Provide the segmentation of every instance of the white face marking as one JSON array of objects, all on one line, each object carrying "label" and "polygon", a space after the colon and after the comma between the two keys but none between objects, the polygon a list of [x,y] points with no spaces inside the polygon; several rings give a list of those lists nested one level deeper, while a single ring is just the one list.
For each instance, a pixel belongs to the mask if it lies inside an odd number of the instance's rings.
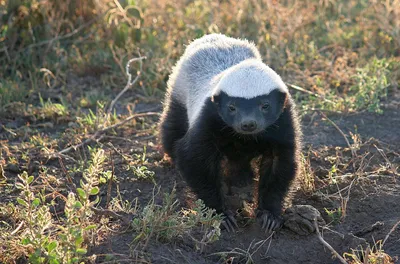
[{"label": "white face marking", "polygon": [[230,68],[221,74],[220,80],[214,89],[212,94],[217,95],[222,91],[228,95],[233,97],[237,97],[249,99],[263,95],[267,95],[272,91],[276,89],[280,90],[283,92],[288,92],[287,88],[278,74],[265,64],[258,60],[251,59],[242,62]]}]

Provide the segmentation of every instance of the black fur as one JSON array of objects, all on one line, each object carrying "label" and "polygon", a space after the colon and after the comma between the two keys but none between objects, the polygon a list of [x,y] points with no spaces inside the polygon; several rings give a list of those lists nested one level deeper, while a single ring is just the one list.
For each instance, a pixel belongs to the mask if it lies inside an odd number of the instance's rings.
[{"label": "black fur", "polygon": [[161,118],[160,126],[161,136],[161,141],[163,148],[164,152],[173,158],[174,147],[175,143],[185,135],[188,129],[188,123],[187,112],[186,107],[170,96],[165,104],[163,115]]},{"label": "black fur", "polygon": [[[164,151],[172,157],[178,169],[182,174],[191,188],[206,205],[216,209],[219,214],[226,211],[223,195],[221,189],[222,183],[221,166],[223,158],[227,163],[226,171],[230,174],[229,180],[247,181],[246,177],[252,178],[253,174],[250,167],[250,161],[254,158],[260,157],[259,171],[260,175],[258,190],[258,211],[267,211],[278,218],[282,209],[282,203],[290,185],[297,173],[299,161],[300,141],[300,131],[297,118],[290,95],[286,94],[280,102],[281,106],[277,114],[278,118],[262,132],[255,135],[247,135],[239,134],[231,127],[226,125],[221,116],[218,103],[219,98],[208,99],[198,119],[189,131],[186,108],[173,99],[167,103],[161,123],[161,135]],[[281,98],[279,90],[275,90],[269,95],[273,98]]]}]

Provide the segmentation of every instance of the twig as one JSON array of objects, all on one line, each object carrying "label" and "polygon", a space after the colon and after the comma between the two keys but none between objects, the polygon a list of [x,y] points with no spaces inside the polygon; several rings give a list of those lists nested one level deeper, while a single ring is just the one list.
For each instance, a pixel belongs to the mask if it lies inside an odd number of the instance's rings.
[{"label": "twig", "polygon": [[134,25],[131,20],[132,19],[129,19],[126,13],[127,12],[121,5],[118,0],[114,0],[114,2],[117,7],[120,11],[125,20],[129,23],[132,28],[134,27]]},{"label": "twig", "polygon": [[72,150],[74,150],[90,143],[93,141],[98,141],[102,139],[102,137],[98,135],[100,135],[99,131],[97,131],[94,135],[89,138],[78,144],[67,148],[57,153],[52,155],[53,156],[58,156],[59,154],[63,154],[67,153]]},{"label": "twig", "polygon": [[358,178],[357,175],[351,182],[347,191],[347,195],[346,198],[343,198],[340,192],[339,194],[341,198],[341,202],[342,212],[341,219],[344,219],[346,217],[347,211],[347,205],[350,198],[350,195],[351,189],[354,183]]},{"label": "twig", "polygon": [[74,189],[76,189],[76,186],[72,179],[72,178],[68,172],[68,171],[65,166],[61,155],[59,155],[58,158],[60,166],[66,177],[68,183],[72,185],[73,185]]},{"label": "twig", "polygon": [[343,137],[345,139],[346,143],[350,149],[352,154],[352,157],[355,158],[356,158],[357,155],[354,149],[351,145],[347,138],[347,137],[341,129],[330,119],[321,111],[318,111],[319,114],[324,118],[330,122],[338,131]]},{"label": "twig", "polygon": [[333,230],[326,226],[321,228],[325,229],[323,230],[327,230],[333,233],[338,235],[339,236],[343,239],[345,238],[345,235],[337,231]]},{"label": "twig", "polygon": [[334,102],[328,99],[327,99],[323,96],[319,94],[315,93],[314,93],[299,86],[292,84],[287,83],[288,86],[293,89],[309,94],[322,99],[327,102],[331,103],[335,103]]},{"label": "twig", "polygon": [[344,258],[327,242],[324,240],[319,230],[318,224],[316,218],[313,222],[316,229],[316,231],[318,238],[324,246],[326,246],[331,252],[334,255],[339,259],[341,263],[346,264],[348,264]]},{"label": "twig", "polygon": [[146,113],[142,113],[134,114],[130,116],[122,121],[113,125],[109,126],[97,131],[96,133],[82,142],[73,146],[71,146],[56,153],[51,155],[50,157],[56,157],[60,155],[60,154],[64,154],[72,150],[74,150],[78,148],[88,144],[94,141],[100,141],[104,136],[103,134],[108,131],[124,124],[135,118],[147,116],[151,116],[158,115],[160,114],[156,112],[148,112]]},{"label": "twig", "polygon": [[42,41],[38,43],[32,44],[28,46],[21,51],[24,51],[33,48],[37,47],[51,43],[55,41],[59,41],[64,39],[69,38],[78,33],[85,28],[89,26],[94,23],[103,16],[104,12],[103,14],[101,14],[95,18],[86,23],[79,27],[69,33],[62,36],[58,36],[54,38],[47,40]]},{"label": "twig", "polygon": [[395,232],[394,231],[400,223],[400,219],[391,229],[387,235],[386,234],[385,238],[382,243],[382,248],[383,246],[391,234],[391,233]]},{"label": "twig", "polygon": [[392,171],[393,175],[398,175],[397,170],[397,169],[390,161],[387,156],[382,149],[378,148],[375,143],[374,145],[373,143],[373,145],[377,150],[379,153],[385,160]]},{"label": "twig", "polygon": [[11,234],[11,236],[15,234],[20,230],[24,223],[24,221],[21,221],[21,222],[16,229],[12,232],[11,232],[10,236]]},{"label": "twig", "polygon": [[114,161],[112,153],[112,151],[110,151],[110,157],[112,170],[111,173],[111,177],[108,182],[107,192],[106,207],[107,208],[109,208],[109,204],[111,199],[112,183],[113,183],[115,170]]},{"label": "twig", "polygon": [[[113,109],[115,104],[124,93],[128,90],[133,87],[133,86],[138,80],[141,74],[142,70],[142,60],[146,59],[146,57],[142,56],[141,57],[135,58],[132,59],[127,62],[125,70],[128,77],[128,80],[126,85],[122,91],[118,94],[112,102],[111,102],[107,112],[107,114],[110,114],[111,113]],[[134,61],[139,61],[140,63],[140,68],[138,72],[137,71],[137,75],[133,81],[132,80],[132,75],[130,72],[130,67],[131,63],[136,62]]]},{"label": "twig", "polygon": [[147,116],[157,116],[161,114],[157,112],[146,112],[144,113],[140,113],[134,114],[132,115],[120,122],[105,128],[101,130],[102,132],[102,133],[115,128],[124,124],[135,118]]}]

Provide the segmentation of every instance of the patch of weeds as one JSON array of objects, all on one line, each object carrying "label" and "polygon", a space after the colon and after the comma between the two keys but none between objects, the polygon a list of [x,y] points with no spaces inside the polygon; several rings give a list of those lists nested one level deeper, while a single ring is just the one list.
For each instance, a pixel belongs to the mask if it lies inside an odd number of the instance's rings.
[{"label": "patch of weeds", "polygon": [[342,208],[340,207],[336,209],[330,209],[324,208],[324,209],[332,223],[334,224],[338,224],[341,220],[343,216],[342,212]]},{"label": "patch of weeds", "polygon": [[[98,185],[105,184],[111,180],[112,177],[115,182],[116,180],[116,176],[112,174],[112,170],[105,170],[102,168],[102,164],[104,163],[106,158],[104,150],[99,148],[93,147],[88,146],[88,148],[91,158],[89,162],[89,167],[85,172],[90,175],[97,175],[98,177],[95,182],[97,186]],[[94,168],[99,168],[95,171],[89,171],[93,169]],[[83,166],[83,164],[81,164],[81,169],[79,170],[82,170]],[[95,167],[92,166],[95,165]]]},{"label": "patch of weeds", "polygon": [[40,134],[35,134],[37,135],[33,135],[29,138],[30,144],[31,142],[33,146],[41,148],[45,148],[46,149],[49,144],[48,139],[44,135]]},{"label": "patch of weeds", "polygon": [[201,200],[196,201],[194,209],[186,209],[178,210],[179,205],[176,199],[176,191],[175,187],[170,194],[164,194],[163,205],[156,205],[155,200],[156,194],[153,193],[152,200],[143,209],[133,221],[132,225],[136,233],[133,243],[144,242],[144,247],[152,237],[161,242],[169,242],[180,237],[188,237],[194,241],[197,248],[201,250],[204,246],[217,240],[220,235],[220,225],[222,219],[220,215],[216,214],[214,209],[207,208]]},{"label": "patch of weeds", "polygon": [[331,168],[328,173],[329,184],[337,184],[336,175],[337,177],[337,172],[338,172],[336,164],[333,164]]},{"label": "patch of weeds", "polygon": [[120,212],[124,212],[128,214],[135,215],[136,215],[139,209],[138,198],[135,198],[133,202],[127,200],[123,200],[121,195],[119,191],[119,187],[117,187],[117,197],[113,197],[111,200],[108,208],[113,211]]},{"label": "patch of weeds", "polygon": [[384,252],[383,248],[383,244],[381,240],[379,240],[371,247],[369,244],[367,248],[364,249],[361,245],[358,249],[353,249],[352,248],[351,253],[345,253],[343,254],[344,258],[348,261],[349,264],[366,264],[364,263],[371,264],[391,264],[395,263],[391,256]]},{"label": "patch of weeds", "polygon": [[4,111],[5,110],[4,108],[12,102],[25,101],[25,98],[29,95],[29,91],[23,84],[16,82],[9,81],[4,79],[2,81],[0,77],[0,113]]},{"label": "patch of weeds", "polygon": [[[77,223],[75,219],[75,215],[82,206],[76,202],[72,193],[69,194],[66,203],[65,212],[66,218],[65,223],[65,227],[59,226],[54,221],[50,212],[49,204],[46,203],[43,193],[34,193],[32,185],[34,180],[34,176],[30,176],[25,172],[18,177],[20,181],[15,186],[21,190],[21,195],[17,200],[19,207],[19,216],[26,225],[26,227],[19,235],[20,241],[20,245],[24,247],[25,251],[30,263],[74,263],[79,260],[86,251],[82,246],[83,240],[81,223]],[[54,237],[53,229],[62,227],[61,231]]]},{"label": "patch of weeds", "polygon": [[139,154],[135,153],[136,154],[133,154],[134,159],[130,163],[128,166],[128,169],[133,172],[134,176],[139,179],[149,180],[155,184],[156,184],[154,176],[156,174],[152,171],[147,168],[148,161],[146,157],[147,149],[145,145],[143,148],[143,152]]},{"label": "patch of weeds", "polygon": [[[4,255],[0,253],[0,261],[6,263],[22,257],[27,257],[30,263],[76,263],[83,260],[87,251],[88,241],[92,241],[97,225],[92,220],[93,213],[92,209],[99,201],[98,192],[99,176],[103,171],[103,164],[105,160],[104,150],[91,151],[91,156],[88,167],[83,174],[83,178],[80,182],[80,186],[76,188],[76,192],[71,192],[66,196],[57,193],[60,198],[65,202],[64,213],[62,217],[58,216],[56,221],[50,211],[50,207],[54,205],[54,201],[47,201],[46,188],[52,189],[47,180],[44,181],[45,185],[41,184],[36,186],[35,181],[39,180],[25,172],[18,176],[19,181],[16,184],[16,188],[20,191],[20,195],[16,200],[17,204],[12,211],[6,211],[7,217],[15,219],[19,222],[18,227],[13,229],[10,237],[10,225],[0,225],[0,241],[4,242],[3,247],[9,254]],[[2,205],[0,210],[3,214],[4,209]],[[47,175],[40,175],[45,179],[47,179]]]},{"label": "patch of weeds", "polygon": [[42,97],[39,94],[41,108],[38,114],[41,120],[42,119],[49,119],[56,120],[61,117],[64,117],[68,115],[68,109],[66,105],[58,103],[54,103],[49,99],[45,102]]},{"label": "patch of weeds", "polygon": [[112,175],[112,171],[110,170],[106,170],[108,171],[105,171],[99,174],[100,178],[99,179],[99,184],[102,185],[100,184],[105,184],[111,180],[113,177],[113,181],[117,181],[116,176],[114,175]]},{"label": "patch of weeds", "polygon": [[389,73],[390,75],[389,67],[389,63],[387,59],[376,59],[376,58],[362,68],[357,69],[357,73],[354,77],[355,83],[350,89],[351,93],[355,93],[347,99],[347,103],[349,103],[357,110],[367,110],[373,112],[382,113],[381,104],[380,105],[381,99],[386,99],[389,85]]},{"label": "patch of weeds", "polygon": [[89,113],[86,114],[82,117],[77,117],[77,121],[85,130],[90,131],[96,131],[108,126],[112,124],[118,119],[117,116],[115,112],[114,113],[110,115],[106,113],[105,105],[107,105],[101,101],[97,101],[97,105],[96,110],[94,113],[91,109],[89,109]]},{"label": "patch of weeds", "polygon": [[137,178],[140,179],[148,180],[156,184],[155,179],[154,177],[155,173],[147,168],[147,167],[143,165],[141,166],[130,166],[130,169]]}]

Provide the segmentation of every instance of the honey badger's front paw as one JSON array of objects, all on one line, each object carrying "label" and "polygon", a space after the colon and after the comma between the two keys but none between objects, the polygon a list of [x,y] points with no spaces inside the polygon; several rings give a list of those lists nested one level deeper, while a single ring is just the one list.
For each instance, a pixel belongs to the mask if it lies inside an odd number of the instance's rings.
[{"label": "honey badger's front paw", "polygon": [[238,227],[236,220],[232,211],[228,210],[229,211],[225,211],[223,215],[224,215],[224,217],[221,223],[222,227],[229,232],[234,232]]},{"label": "honey badger's front paw", "polygon": [[271,232],[277,230],[282,227],[283,222],[283,218],[281,216],[274,214],[267,210],[258,210],[257,214],[257,218],[260,223],[262,227],[263,230],[264,228],[266,232]]}]

